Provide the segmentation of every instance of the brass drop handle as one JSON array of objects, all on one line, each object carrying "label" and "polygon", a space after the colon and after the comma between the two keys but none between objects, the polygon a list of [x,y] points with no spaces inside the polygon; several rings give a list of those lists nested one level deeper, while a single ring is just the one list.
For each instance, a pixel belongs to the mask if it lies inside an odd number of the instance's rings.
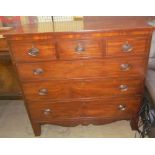
[{"label": "brass drop handle", "polygon": [[28,52],[29,55],[34,57],[38,55],[39,55],[39,49],[35,48],[31,48]]},{"label": "brass drop handle", "polygon": [[122,45],[122,51],[125,52],[131,52],[133,50],[133,46],[131,45],[127,42],[126,43]]},{"label": "brass drop handle", "polygon": [[45,88],[43,88],[39,90],[38,94],[41,96],[43,96],[48,94],[48,90]]},{"label": "brass drop handle", "polygon": [[122,64],[121,63],[120,68],[122,71],[126,71],[130,70],[131,66],[130,64]]},{"label": "brass drop handle", "polygon": [[118,107],[119,110],[121,111],[125,111],[126,109],[126,105],[121,105],[121,103]]},{"label": "brass drop handle", "polygon": [[83,45],[79,43],[77,46],[76,48],[75,46],[75,51],[80,53],[81,52],[85,51],[85,49]]},{"label": "brass drop handle", "polygon": [[52,110],[50,109],[44,109],[43,111],[44,115],[48,115],[51,114]]},{"label": "brass drop handle", "polygon": [[127,91],[128,90],[128,86],[127,85],[123,85],[123,84],[119,86],[120,91]]},{"label": "brass drop handle", "polygon": [[33,72],[34,75],[38,75],[43,74],[44,70],[40,68],[36,68],[38,69],[34,69]]}]

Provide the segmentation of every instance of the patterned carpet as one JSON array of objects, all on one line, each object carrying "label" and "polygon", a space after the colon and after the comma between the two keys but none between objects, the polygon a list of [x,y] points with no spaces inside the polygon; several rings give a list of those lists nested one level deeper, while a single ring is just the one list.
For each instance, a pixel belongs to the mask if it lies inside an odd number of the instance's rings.
[{"label": "patterned carpet", "polygon": [[[134,138],[135,134],[135,131],[132,131],[129,124],[129,121],[119,121],[113,123],[104,125],[96,126],[93,125],[83,126],[80,125],[75,127],[64,127],[53,125],[43,125],[42,128],[42,135],[39,137],[52,138],[85,138],[83,137],[90,138]],[[17,100],[12,101],[6,100],[0,100],[0,137],[3,138],[7,137],[8,138],[30,138],[34,137],[34,135],[24,106],[23,101]]]}]

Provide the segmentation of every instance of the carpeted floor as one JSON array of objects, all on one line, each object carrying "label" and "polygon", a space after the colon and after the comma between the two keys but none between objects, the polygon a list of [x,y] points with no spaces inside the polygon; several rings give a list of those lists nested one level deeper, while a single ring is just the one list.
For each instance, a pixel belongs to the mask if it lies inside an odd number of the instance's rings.
[{"label": "carpeted floor", "polygon": [[[105,125],[95,126],[94,125],[82,126],[81,125],[74,127],[64,127],[53,125],[43,125],[42,128],[42,135],[39,137],[60,138],[65,138],[69,137],[80,138],[85,137],[90,138],[88,137],[97,138],[126,138],[133,138],[135,135],[135,131],[132,131],[131,129],[128,121],[120,121]],[[23,101],[17,100],[11,100],[13,101],[5,100],[0,100],[0,137],[3,138],[7,137],[8,138],[17,138],[15,137],[22,138],[26,137],[24,138],[34,137],[34,135],[24,106]]]}]

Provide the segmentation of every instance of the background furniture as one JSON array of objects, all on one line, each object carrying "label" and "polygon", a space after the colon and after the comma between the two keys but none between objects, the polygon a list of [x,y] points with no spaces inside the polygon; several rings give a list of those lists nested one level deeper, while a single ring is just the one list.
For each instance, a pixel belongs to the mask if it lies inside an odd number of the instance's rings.
[{"label": "background furniture", "polygon": [[123,119],[130,120],[132,129],[137,129],[137,124],[138,118],[137,114],[140,108],[144,90],[144,83],[146,70],[153,29],[155,28],[148,23],[155,19],[154,17],[84,17],[82,21],[64,22],[55,22],[48,24],[36,24],[26,25],[6,34],[7,39],[11,50],[12,60],[17,70],[20,80],[26,105],[35,135],[41,135],[41,124],[51,123],[66,126],[74,126],[80,124],[86,125],[91,123],[94,124],[101,124]]},{"label": "background furniture", "polygon": [[[9,50],[6,39],[1,36],[0,37],[0,99],[17,99],[21,98],[21,91],[19,85],[19,83],[17,79],[17,75],[16,74],[13,66],[11,60],[9,52]],[[2,30],[0,33],[3,33]]]}]

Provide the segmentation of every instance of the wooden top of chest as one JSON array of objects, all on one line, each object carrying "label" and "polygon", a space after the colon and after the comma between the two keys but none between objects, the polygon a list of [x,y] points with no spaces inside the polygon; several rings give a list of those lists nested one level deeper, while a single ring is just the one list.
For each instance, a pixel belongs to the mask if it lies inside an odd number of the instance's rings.
[{"label": "wooden top of chest", "polygon": [[[84,16],[84,17],[78,20],[70,21],[57,21],[48,23],[47,21],[46,23],[32,24],[23,25],[20,27],[14,28],[10,30],[5,32],[0,32],[4,35],[24,34],[53,33],[67,33],[72,32],[70,33],[95,32],[104,32],[115,31],[138,30],[154,30],[155,28],[155,17],[151,16],[126,16],[128,17],[122,16]],[[154,24],[154,26],[152,25],[149,24]]]}]

